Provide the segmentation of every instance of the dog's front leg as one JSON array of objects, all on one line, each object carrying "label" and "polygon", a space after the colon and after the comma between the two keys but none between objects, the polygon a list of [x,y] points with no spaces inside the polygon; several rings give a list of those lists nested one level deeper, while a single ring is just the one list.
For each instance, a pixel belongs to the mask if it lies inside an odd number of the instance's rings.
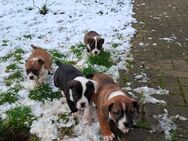
[{"label": "dog's front leg", "polygon": [[90,123],[92,119],[91,110],[91,106],[90,106],[86,108],[85,107],[83,118],[83,123],[86,124]]},{"label": "dog's front leg", "polygon": [[115,137],[111,130],[106,117],[105,116],[101,111],[97,110],[97,114],[101,130],[102,133],[104,138],[104,141],[113,141],[114,137]]},{"label": "dog's front leg", "polygon": [[42,76],[41,74],[38,80],[39,84],[40,84],[44,83],[46,78],[48,74],[48,71],[44,71],[46,72],[43,72]]}]

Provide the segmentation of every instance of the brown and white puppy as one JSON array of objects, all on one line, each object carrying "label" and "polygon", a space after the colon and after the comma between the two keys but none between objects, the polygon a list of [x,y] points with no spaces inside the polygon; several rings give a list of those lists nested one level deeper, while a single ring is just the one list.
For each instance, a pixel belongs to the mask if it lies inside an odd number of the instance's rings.
[{"label": "brown and white puppy", "polygon": [[103,44],[104,44],[104,39],[100,37],[100,36],[97,32],[93,31],[90,31],[86,33],[84,37],[84,42],[86,46],[87,52],[92,54],[95,55],[99,54],[101,52]]},{"label": "brown and white puppy", "polygon": [[115,137],[110,128],[108,121],[112,120],[115,124],[123,133],[127,133],[129,129],[133,126],[133,117],[135,110],[139,111],[139,106],[136,100],[133,99],[127,96],[126,95],[121,89],[112,79],[112,78],[105,74],[100,73],[96,73],[93,77],[92,79],[97,82],[97,89],[98,87],[97,93],[93,96],[92,101],[96,104],[97,108],[97,114],[101,130],[105,141],[112,141],[114,137]]},{"label": "brown and white puppy", "polygon": [[26,59],[25,67],[27,75],[27,78],[33,82],[32,88],[38,85],[43,83],[45,80],[48,74],[52,69],[52,60],[51,56],[46,50],[39,47],[37,47],[33,45],[30,46],[34,49],[33,50],[31,54],[27,60]]}]

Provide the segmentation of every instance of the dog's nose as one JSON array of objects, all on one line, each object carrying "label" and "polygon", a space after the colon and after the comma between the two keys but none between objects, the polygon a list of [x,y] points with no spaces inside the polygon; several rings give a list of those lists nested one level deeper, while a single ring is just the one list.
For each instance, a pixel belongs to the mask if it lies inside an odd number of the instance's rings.
[{"label": "dog's nose", "polygon": [[129,126],[129,122],[125,122],[123,123],[125,127],[128,127]]},{"label": "dog's nose", "polygon": [[98,54],[97,50],[96,52],[95,50],[94,54]]},{"label": "dog's nose", "polygon": [[85,107],[85,103],[81,103],[81,107],[84,108]]},{"label": "dog's nose", "polygon": [[34,79],[34,76],[32,76],[28,77],[32,80]]}]

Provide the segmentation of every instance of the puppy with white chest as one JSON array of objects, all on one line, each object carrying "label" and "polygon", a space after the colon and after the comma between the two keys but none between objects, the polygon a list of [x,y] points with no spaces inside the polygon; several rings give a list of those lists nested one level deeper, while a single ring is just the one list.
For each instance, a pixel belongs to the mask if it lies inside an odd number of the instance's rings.
[{"label": "puppy with white chest", "polygon": [[51,56],[46,50],[39,47],[37,47],[33,45],[30,46],[34,49],[33,50],[32,53],[26,61],[25,66],[26,71],[28,79],[32,81],[34,87],[43,83],[44,83],[45,80],[48,74],[52,69],[52,60]]},{"label": "puppy with white chest", "polygon": [[96,81],[98,89],[96,94],[94,95],[93,96],[92,101],[96,104],[97,108],[96,110],[102,134],[103,134],[104,138],[105,141],[112,141],[115,136],[112,132],[108,121],[110,120],[114,122],[117,127],[124,133],[127,133],[129,129],[133,126],[133,118],[135,110],[136,109],[138,113],[139,111],[139,106],[136,100],[133,99],[128,97],[121,89],[112,79],[112,78],[105,74],[100,73],[96,73],[93,77],[92,80]]},{"label": "puppy with white chest", "polygon": [[97,32],[93,31],[90,31],[86,33],[84,37],[84,42],[86,46],[87,52],[92,54],[95,55],[99,54],[102,50],[103,49],[102,47],[104,43],[104,39],[100,37],[100,36]]},{"label": "puppy with white chest", "polygon": [[59,88],[61,91],[62,95],[65,95],[68,105],[70,109],[72,114],[78,113],[78,111],[80,111],[84,110],[84,112],[83,119],[85,124],[90,122],[91,121],[90,110],[90,104],[92,96],[95,93],[96,89],[96,85],[95,81],[91,80],[88,79],[83,76],[79,70],[74,67],[70,65],[62,64],[60,62],[56,62],[56,63],[58,66],[58,68],[55,73],[54,78],[54,82],[55,86]]}]

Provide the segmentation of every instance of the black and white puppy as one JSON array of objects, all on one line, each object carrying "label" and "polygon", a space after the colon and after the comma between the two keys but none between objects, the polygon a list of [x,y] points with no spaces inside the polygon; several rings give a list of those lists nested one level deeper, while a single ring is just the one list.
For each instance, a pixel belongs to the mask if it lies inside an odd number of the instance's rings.
[{"label": "black and white puppy", "polygon": [[96,82],[93,80],[88,79],[83,76],[79,70],[72,66],[71,65],[63,64],[57,61],[56,64],[58,65],[58,69],[56,71],[54,75],[54,83],[56,87],[58,87],[61,91],[62,95],[65,95],[68,105],[72,113],[74,114],[80,110],[84,110],[84,114],[83,117],[84,123],[89,123],[91,119],[90,114],[90,104],[92,96],[96,91]]},{"label": "black and white puppy", "polygon": [[97,32],[93,31],[90,31],[86,33],[84,37],[84,42],[86,46],[87,52],[91,53],[91,54],[95,55],[99,54],[102,50],[102,47],[104,43],[104,39],[100,37],[100,36]]}]

